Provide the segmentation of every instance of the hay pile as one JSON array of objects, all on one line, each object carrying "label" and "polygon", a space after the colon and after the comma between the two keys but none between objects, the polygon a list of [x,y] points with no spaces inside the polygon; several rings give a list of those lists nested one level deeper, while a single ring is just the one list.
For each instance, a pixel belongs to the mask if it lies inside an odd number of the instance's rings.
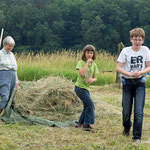
[{"label": "hay pile", "polygon": [[29,114],[34,115],[39,117],[43,117],[47,119],[56,120],[60,120],[69,119],[68,117],[71,115],[75,115],[76,112],[81,103],[77,96],[75,95],[74,90],[74,84],[65,78],[55,77],[50,76],[50,77],[40,79],[40,80],[32,82],[20,82],[20,87],[17,92],[15,100],[16,105],[20,110],[26,114]]}]

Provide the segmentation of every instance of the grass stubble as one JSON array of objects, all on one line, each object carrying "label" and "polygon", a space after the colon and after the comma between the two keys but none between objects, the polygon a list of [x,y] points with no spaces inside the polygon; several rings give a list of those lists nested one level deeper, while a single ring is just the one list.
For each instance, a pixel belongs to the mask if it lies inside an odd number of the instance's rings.
[{"label": "grass stubble", "polygon": [[[37,149],[42,150],[105,150],[110,149],[119,150],[123,150],[127,149],[132,150],[148,150],[150,147],[150,142],[149,138],[150,134],[150,125],[149,127],[150,122],[149,115],[150,101],[148,100],[150,95],[149,92],[149,88],[147,91],[146,103],[145,108],[143,127],[143,136],[141,144],[134,144],[132,141],[132,134],[128,137],[124,137],[122,134],[122,118],[121,114],[122,110],[121,105],[121,89],[116,88],[115,83],[110,85],[100,86],[92,86],[90,90],[91,92],[91,97],[93,98],[95,105],[95,117],[96,119],[95,124],[93,127],[94,129],[90,132],[85,131],[82,129],[77,129],[73,127],[64,128],[50,127],[43,126],[39,125],[15,124],[5,124],[2,122],[0,122],[0,129],[1,127],[0,136],[0,149],[5,149],[10,150],[14,149],[23,150]],[[77,108],[72,115],[68,114],[66,118],[65,115],[61,115],[61,121],[68,119],[73,120],[78,120],[80,113],[82,109],[82,105],[78,106],[77,104]],[[52,116],[49,118],[59,119],[57,116],[59,112],[52,111],[51,114]]]}]

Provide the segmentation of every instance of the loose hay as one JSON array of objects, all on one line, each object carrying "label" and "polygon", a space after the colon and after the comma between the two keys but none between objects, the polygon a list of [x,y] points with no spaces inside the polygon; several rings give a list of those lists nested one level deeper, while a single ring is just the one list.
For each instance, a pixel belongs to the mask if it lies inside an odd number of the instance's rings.
[{"label": "loose hay", "polygon": [[16,101],[16,105],[20,110],[26,114],[29,113],[33,115],[40,116],[41,118],[41,116],[47,119],[56,120],[60,119],[58,120],[68,119],[67,116],[71,115],[75,115],[75,113],[80,105],[80,101],[74,92],[74,84],[70,81],[64,78],[50,76],[50,77],[40,79],[40,80],[32,82],[20,82],[20,87],[18,91],[17,90]]}]

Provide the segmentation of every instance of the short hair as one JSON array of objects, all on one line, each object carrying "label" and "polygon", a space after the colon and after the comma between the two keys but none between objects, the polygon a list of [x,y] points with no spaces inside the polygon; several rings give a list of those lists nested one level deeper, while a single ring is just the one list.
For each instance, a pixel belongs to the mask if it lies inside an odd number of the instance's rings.
[{"label": "short hair", "polygon": [[93,51],[93,55],[92,59],[95,60],[96,58],[96,54],[95,47],[92,45],[88,45],[90,44],[86,45],[83,49],[82,60],[86,61],[87,60],[85,55],[86,51]]},{"label": "short hair", "polygon": [[145,38],[145,31],[141,28],[135,28],[131,30],[130,33],[130,38],[137,37],[138,37],[138,36],[143,38],[144,40]]},{"label": "short hair", "polygon": [[4,38],[3,42],[3,46],[8,45],[15,45],[15,41],[14,40],[11,36],[6,36],[8,37]]}]

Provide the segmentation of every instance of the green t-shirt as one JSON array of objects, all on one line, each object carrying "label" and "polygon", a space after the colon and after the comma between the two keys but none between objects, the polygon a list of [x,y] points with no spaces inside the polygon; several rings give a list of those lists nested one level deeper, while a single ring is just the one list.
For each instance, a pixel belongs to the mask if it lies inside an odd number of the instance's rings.
[{"label": "green t-shirt", "polygon": [[[87,91],[90,85],[91,84],[87,83],[87,79],[91,78],[89,77],[93,78],[94,76],[95,75],[99,73],[97,66],[93,61],[91,66],[88,66],[87,71],[86,69],[86,74],[83,76],[80,75],[78,71],[78,77],[76,82],[75,85],[81,88],[87,89]],[[84,68],[84,67],[86,63],[85,61],[81,60],[77,63],[76,70],[79,70],[80,68]]]}]

